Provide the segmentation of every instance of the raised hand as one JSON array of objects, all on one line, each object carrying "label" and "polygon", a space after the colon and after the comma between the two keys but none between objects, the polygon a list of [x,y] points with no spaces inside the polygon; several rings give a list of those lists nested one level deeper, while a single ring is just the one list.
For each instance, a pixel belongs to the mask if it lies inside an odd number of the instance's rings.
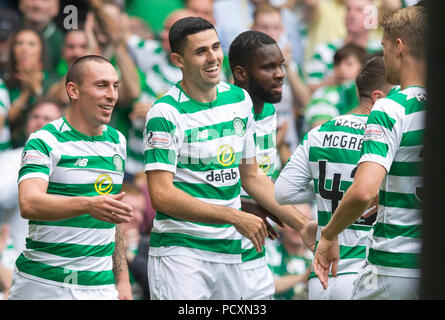
[{"label": "raised hand", "polygon": [[18,68],[17,77],[21,82],[24,89],[28,89],[34,95],[42,95],[42,87],[43,73],[41,69],[37,67],[24,67],[22,68]]}]

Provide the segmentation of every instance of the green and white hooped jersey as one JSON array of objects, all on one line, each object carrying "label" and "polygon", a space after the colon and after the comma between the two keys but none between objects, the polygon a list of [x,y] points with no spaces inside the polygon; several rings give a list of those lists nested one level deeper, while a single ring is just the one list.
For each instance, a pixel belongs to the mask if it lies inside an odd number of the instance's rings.
[{"label": "green and white hooped jersey", "polygon": [[[255,113],[253,108],[252,110],[254,119],[254,129],[255,127],[254,139],[256,147],[256,158],[258,165],[262,172],[271,178],[271,179],[276,176],[276,163],[277,159],[276,140],[276,132],[277,122],[275,106],[265,102],[261,113]],[[267,263],[265,259],[265,249],[260,253],[258,253],[249,239],[242,237],[242,251],[243,267],[256,267],[260,265],[266,265]],[[241,197],[251,198],[242,187],[241,189]],[[258,261],[250,262],[258,259],[262,259]],[[245,263],[249,261],[249,265]]]},{"label": "green and white hooped jersey", "polygon": [[376,102],[370,115],[367,123],[360,162],[370,161],[380,164],[386,169],[387,173],[380,187],[379,198],[379,210],[372,232],[370,249],[367,258],[370,263],[375,266],[374,272],[384,275],[407,277],[420,277],[421,232],[422,224],[421,208],[423,192],[422,164],[423,160],[423,137],[425,126],[426,100],[426,89],[413,86],[392,94]]},{"label": "green and white hooped jersey", "polygon": [[145,76],[145,83],[147,87],[143,90],[153,99],[153,101],[159,98],[164,94],[182,78],[182,73],[180,69],[171,63],[169,57],[162,47],[159,41],[153,40],[145,40],[136,35],[132,35],[128,40],[127,45],[130,52],[135,61],[136,65],[141,69]]},{"label": "green and white hooped jersey", "polygon": [[[350,114],[337,117],[309,131],[279,176],[295,183],[301,181],[303,186],[313,179],[316,198],[318,217],[317,244],[320,237],[322,227],[327,225],[347,190],[352,183],[356,171],[357,163],[360,158],[363,137],[365,130],[367,115]],[[338,235],[338,241],[340,248],[340,260],[338,264],[338,274],[357,273],[366,257],[366,247],[368,243],[368,234],[374,219],[375,215],[368,219],[360,218]],[[313,272],[310,277],[316,276]]]},{"label": "green and white hooped jersey", "polygon": [[[242,158],[253,158],[255,154],[253,119],[251,99],[245,90],[221,81],[217,86],[217,99],[209,103],[200,103],[189,98],[178,83],[170,91],[157,101],[148,113],[144,141],[145,170],[162,170],[174,173],[173,183],[175,187],[198,199],[212,204],[240,209],[240,180],[239,165]],[[153,225],[149,254],[153,256],[172,255],[183,255],[207,261],[227,263],[241,263],[241,236],[232,225],[225,224],[194,223],[171,217],[167,213],[157,212]]]},{"label": "green and white hooped jersey", "polygon": [[[76,130],[62,117],[48,124],[30,136],[24,148],[18,182],[31,178],[41,178],[48,182],[47,193],[61,197],[84,196],[95,196],[103,194],[116,194],[120,191],[123,179],[126,154],[126,142],[123,134],[106,125],[102,135],[89,137]],[[114,286],[115,280],[112,269],[112,256],[115,246],[115,224],[97,220],[86,213],[74,218],[48,222],[48,221],[29,220],[29,232],[26,242],[26,248],[18,258],[16,264],[18,271],[24,276],[56,285],[72,287],[102,288],[106,286]]]},{"label": "green and white hooped jersey", "polygon": [[326,121],[340,115],[346,114],[358,106],[359,103],[358,90],[354,81],[338,85],[326,87],[322,87],[316,90],[311,97],[311,99],[307,105],[304,113],[306,122],[311,126],[316,122],[321,121]]},{"label": "green and white hooped jersey", "polygon": [[[306,73],[306,80],[307,84],[316,84],[321,82],[325,77],[330,75],[333,71],[334,67],[334,56],[337,50],[339,50],[344,44],[344,40],[340,40],[330,43],[321,43],[316,47],[315,52],[310,61],[306,65],[305,69]],[[375,40],[373,39],[368,42],[367,51],[370,54],[376,53],[382,50],[382,48],[380,40]]]},{"label": "green and white hooped jersey", "polygon": [[4,82],[0,77],[0,116],[4,117],[4,122],[3,126],[0,130],[0,152],[6,150],[10,148],[10,131],[7,118],[8,113],[11,104],[8,89]]}]

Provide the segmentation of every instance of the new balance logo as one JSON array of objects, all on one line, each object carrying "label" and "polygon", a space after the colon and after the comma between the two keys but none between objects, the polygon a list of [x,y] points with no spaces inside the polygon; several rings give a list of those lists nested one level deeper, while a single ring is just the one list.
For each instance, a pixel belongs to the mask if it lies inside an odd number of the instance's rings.
[{"label": "new balance logo", "polygon": [[79,158],[79,160],[78,158],[74,164],[75,167],[86,167],[88,162],[88,159],[84,158]]}]

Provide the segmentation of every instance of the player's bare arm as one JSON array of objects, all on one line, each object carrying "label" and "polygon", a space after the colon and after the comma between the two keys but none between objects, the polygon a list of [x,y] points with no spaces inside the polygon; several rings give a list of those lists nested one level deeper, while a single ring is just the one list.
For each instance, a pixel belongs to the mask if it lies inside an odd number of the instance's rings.
[{"label": "player's bare arm", "polygon": [[61,197],[47,193],[48,182],[40,178],[32,178],[22,181],[19,185],[19,203],[22,217],[26,219],[46,221],[53,221],[66,219],[76,217],[87,213],[96,219],[112,223],[120,223],[129,221],[132,215],[132,208],[128,205],[120,201],[125,194],[115,195],[105,195],[90,197]]},{"label": "player's bare arm", "polygon": [[267,176],[258,172],[258,165],[254,159],[246,159],[240,166],[240,173],[242,186],[250,196],[258,202],[261,206],[280,220],[300,232],[308,221],[308,218],[307,218],[291,205],[282,206],[277,203],[274,197],[274,184]]}]

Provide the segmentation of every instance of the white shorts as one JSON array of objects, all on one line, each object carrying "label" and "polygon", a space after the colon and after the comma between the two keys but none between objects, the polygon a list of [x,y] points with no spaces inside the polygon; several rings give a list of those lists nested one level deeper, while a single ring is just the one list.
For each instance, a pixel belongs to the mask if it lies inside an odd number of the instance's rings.
[{"label": "white shorts", "polygon": [[118,300],[118,291],[113,287],[107,286],[106,288],[96,289],[88,289],[59,286],[50,284],[40,281],[31,279],[21,275],[15,270],[13,276],[8,300]]},{"label": "white shorts", "polygon": [[244,300],[272,300],[275,292],[274,279],[271,271],[267,265],[247,270],[243,270],[245,285],[245,291],[242,298]]},{"label": "white shorts", "polygon": [[352,299],[357,300],[409,300],[420,299],[420,278],[413,278],[393,276],[380,275],[373,272],[373,266],[367,262],[359,272],[358,277],[353,289]]},{"label": "white shorts", "polygon": [[328,285],[327,289],[324,289],[318,277],[314,277],[309,279],[308,286],[308,300],[350,300],[352,294],[354,282],[357,278],[357,274],[343,274],[336,277],[328,277]]},{"label": "white shorts", "polygon": [[244,289],[244,285],[243,274],[241,268],[241,263],[237,264],[216,263],[197,259],[185,256],[174,255],[161,257],[149,256],[148,261],[148,273],[150,293],[151,300],[238,300],[243,297]]}]

